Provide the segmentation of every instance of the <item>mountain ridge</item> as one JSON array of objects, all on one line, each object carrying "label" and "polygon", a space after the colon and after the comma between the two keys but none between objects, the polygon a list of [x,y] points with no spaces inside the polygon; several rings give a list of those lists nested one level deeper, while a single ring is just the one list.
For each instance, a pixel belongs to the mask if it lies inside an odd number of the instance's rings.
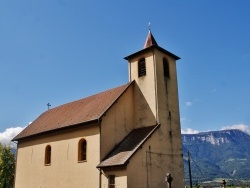
[{"label": "mountain ridge", "polygon": [[192,172],[195,178],[199,179],[210,180],[217,178],[231,178],[246,179],[250,179],[250,135],[242,131],[235,129],[229,130],[211,131],[194,134],[182,134],[182,140],[184,157],[184,161],[185,177],[187,178],[188,173],[187,172],[188,167],[187,158],[187,152],[190,151],[192,158],[191,162]]}]

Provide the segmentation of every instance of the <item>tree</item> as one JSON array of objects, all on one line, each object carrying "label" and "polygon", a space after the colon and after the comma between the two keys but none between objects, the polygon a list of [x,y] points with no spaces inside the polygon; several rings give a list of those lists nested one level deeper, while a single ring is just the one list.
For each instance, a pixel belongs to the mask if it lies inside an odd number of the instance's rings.
[{"label": "tree", "polygon": [[[0,142],[0,156],[1,156],[2,150],[2,144]],[[1,157],[0,158],[0,165],[1,163]]]},{"label": "tree", "polygon": [[1,145],[0,143],[0,188],[12,188],[14,183],[14,178],[15,160],[14,155],[11,151],[11,147],[9,146]]}]

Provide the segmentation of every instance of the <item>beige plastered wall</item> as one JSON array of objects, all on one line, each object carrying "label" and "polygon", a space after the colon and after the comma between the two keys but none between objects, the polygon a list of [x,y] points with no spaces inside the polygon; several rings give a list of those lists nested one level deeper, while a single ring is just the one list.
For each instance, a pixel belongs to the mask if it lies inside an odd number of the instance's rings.
[{"label": "beige plastered wall", "polygon": [[[156,114],[157,116],[156,107],[157,109],[156,102],[156,98],[155,87],[156,89],[155,80],[155,72],[152,53],[148,52],[136,58],[130,59],[129,62],[129,72],[130,76],[129,76],[131,80],[135,80],[135,84],[134,86],[135,90],[134,94],[135,108],[135,123],[136,127],[147,126],[155,125],[156,123]],[[146,76],[138,77],[138,61],[143,58],[145,58],[146,64]]]},{"label": "beige plastered wall", "polygon": [[[180,122],[178,96],[176,68],[176,63],[174,59],[168,55],[156,49],[141,55],[134,59],[130,60],[130,65],[131,79],[135,79],[142,94],[135,93],[136,102],[141,103],[146,107],[148,107],[144,103],[148,103],[149,108],[139,108],[141,107],[135,108],[136,122],[139,125],[145,121],[152,122],[152,116],[143,114],[149,114],[150,110],[154,114],[154,118],[157,119],[160,124],[160,128],[155,132],[153,137],[146,143],[151,142],[146,147],[148,151],[144,151],[145,145],[139,153],[138,151],[129,164],[134,163],[132,166],[136,166],[136,168],[128,168],[128,182],[132,182],[137,181],[148,182],[148,187],[162,187],[165,182],[163,181],[166,173],[170,173],[178,180],[171,186],[174,188],[184,187],[183,163],[182,154]],[[147,68],[146,76],[138,78],[138,60],[145,57],[146,61],[146,70]],[[164,77],[163,68],[163,58],[165,58],[169,61],[170,78]],[[133,180],[138,171],[142,174],[139,180]],[[148,177],[147,181],[141,177],[144,177],[142,172],[148,171]],[[146,156],[151,160],[150,164],[146,165]],[[137,154],[142,152],[140,158]],[[141,169],[137,165],[142,164]],[[131,174],[135,175],[130,179]]]},{"label": "beige plastered wall", "polygon": [[158,144],[156,141],[158,136],[157,132],[154,132],[154,133],[143,145],[130,160],[127,166],[128,180],[128,187],[144,188],[167,187],[167,185],[165,181],[165,175],[168,170],[166,166],[166,164],[168,160],[168,156],[164,156],[163,153],[159,153],[158,149]]},{"label": "beige plastered wall", "polygon": [[126,166],[124,167],[116,167],[104,169],[102,171],[102,176],[101,180],[102,188],[109,188],[108,185],[108,178],[110,175],[114,175],[115,177],[115,188],[128,188],[127,179],[127,173]]},{"label": "beige plastered wall", "polygon": [[[16,171],[15,188],[54,188],[58,187],[63,188],[99,187],[99,171],[95,168],[99,163],[99,158],[100,158],[98,150],[100,137],[99,132],[99,125],[94,125],[78,128],[72,130],[40,137],[31,140],[21,141],[18,144],[18,149]],[[87,161],[83,162],[78,162],[78,141],[83,138],[87,141]],[[45,152],[45,148],[47,145],[51,145],[51,165],[44,165]]]},{"label": "beige plastered wall", "polygon": [[[172,187],[184,187],[184,177],[183,160],[182,156],[183,152],[182,149],[181,130],[179,109],[178,90],[176,62],[173,58],[155,49],[155,59],[157,70],[156,68],[157,82],[158,103],[159,109],[158,113],[159,115],[159,122],[161,126],[158,132],[159,136],[159,142],[164,141],[166,143],[161,145],[162,147],[159,151],[164,154],[167,154],[168,158],[166,165],[167,169],[169,174],[170,172],[174,178],[175,176],[175,184],[174,181]],[[164,77],[163,68],[163,58],[165,58],[168,60],[169,64],[170,77],[168,78]]]},{"label": "beige plastered wall", "polygon": [[172,188],[179,188],[184,187],[184,183],[182,177],[182,171],[181,164],[177,165],[172,160],[173,155],[170,153],[165,153],[159,150],[159,128],[143,145],[130,160],[127,166],[127,172],[128,176],[127,177],[128,187],[131,188],[135,187],[138,188],[148,188],[163,187],[167,187],[167,183],[165,180],[167,173],[171,173],[174,179],[172,183]]},{"label": "beige plastered wall", "polygon": [[101,160],[119,143],[134,129],[134,115],[133,94],[133,86],[131,85],[122,95],[115,103],[107,112],[103,117],[102,119],[101,128]]}]

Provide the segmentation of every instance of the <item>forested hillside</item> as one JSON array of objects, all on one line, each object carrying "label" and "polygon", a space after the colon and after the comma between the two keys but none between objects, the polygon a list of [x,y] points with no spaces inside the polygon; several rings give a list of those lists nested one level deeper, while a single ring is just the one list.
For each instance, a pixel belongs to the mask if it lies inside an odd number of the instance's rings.
[{"label": "forested hillside", "polygon": [[247,134],[239,130],[224,130],[222,131],[217,131],[205,132],[197,134],[183,134],[182,137],[184,157],[185,176],[188,178],[188,167],[187,152],[189,151],[191,155],[191,168],[193,179],[202,180],[211,180],[215,178],[245,179],[250,179],[250,135]]}]

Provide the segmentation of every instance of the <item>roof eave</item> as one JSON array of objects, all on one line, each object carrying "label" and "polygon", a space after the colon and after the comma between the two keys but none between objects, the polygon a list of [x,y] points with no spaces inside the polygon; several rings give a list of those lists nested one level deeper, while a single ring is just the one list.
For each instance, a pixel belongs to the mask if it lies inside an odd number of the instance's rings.
[{"label": "roof eave", "polygon": [[104,166],[99,166],[99,164],[96,168],[100,169],[104,169],[116,167],[122,167],[127,166],[128,163],[123,163],[125,164],[110,165]]},{"label": "roof eave", "polygon": [[44,135],[60,131],[69,130],[67,129],[78,128],[76,127],[91,125],[99,122],[102,120],[99,118],[98,118],[85,122],[80,123],[65,127],[54,129],[43,132],[42,132],[35,134],[27,136],[22,137],[18,137],[18,135],[11,140],[12,141],[20,141],[28,139],[35,137]]},{"label": "roof eave", "polygon": [[157,45],[153,45],[149,47],[141,50],[130,55],[125,57],[124,59],[127,60],[129,60],[141,54],[149,51],[155,48],[156,49],[157,49],[162,52],[165,53],[176,60],[178,60],[181,58],[172,53]]},{"label": "roof eave", "polygon": [[124,165],[127,165],[128,164],[130,159],[134,156],[137,151],[142,148],[143,144],[150,138],[155,131],[156,130],[160,127],[160,124],[157,124],[156,126],[149,134],[143,141],[135,150],[132,154],[127,160],[128,161],[125,161]]},{"label": "roof eave", "polygon": [[109,165],[105,166],[99,165],[95,168],[105,168],[119,166],[126,166],[129,162],[129,161],[135,154],[141,147],[142,149],[142,146],[151,136],[155,131],[156,130],[160,127],[160,124],[157,124],[156,126],[148,135],[142,142],[135,150],[128,158],[123,164]]}]

